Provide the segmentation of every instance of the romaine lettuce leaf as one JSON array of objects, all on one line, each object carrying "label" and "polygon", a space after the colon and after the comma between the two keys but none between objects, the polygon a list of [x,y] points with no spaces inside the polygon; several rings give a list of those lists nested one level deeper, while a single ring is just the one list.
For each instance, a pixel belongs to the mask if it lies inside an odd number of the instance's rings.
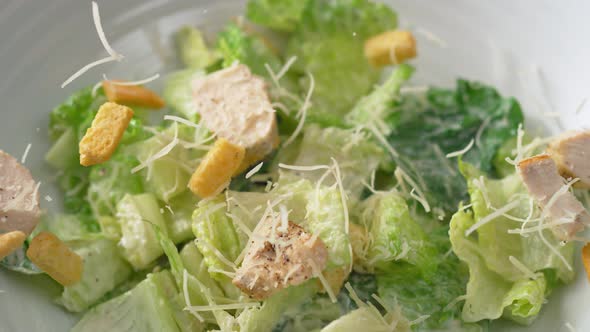
[{"label": "romaine lettuce leaf", "polygon": [[130,276],[132,270],[128,263],[119,255],[119,251],[115,242],[105,238],[98,238],[91,240],[81,240],[67,241],[68,246],[83,259],[84,267],[82,278],[79,282],[71,286],[64,287],[64,291],[58,301],[62,305],[70,311],[77,312],[81,312],[99,301],[103,296],[123,282]]},{"label": "romaine lettuce leaf", "polygon": [[306,0],[249,0],[246,10],[246,17],[251,21],[255,23],[269,28],[287,32],[294,30],[296,25],[300,19],[303,10],[307,2]]},{"label": "romaine lettuce leaf", "polygon": [[410,323],[399,311],[389,313],[384,316],[375,308],[366,306],[354,310],[334,321],[320,331],[323,332],[354,332],[358,331],[375,332],[411,332]]},{"label": "romaine lettuce leaf", "polygon": [[[518,174],[513,174],[500,180],[492,180],[487,178],[476,168],[466,163],[461,163],[461,170],[467,180],[471,198],[472,212],[461,210],[454,215],[451,221],[450,237],[454,253],[469,266],[469,280],[461,319],[467,322],[474,322],[484,319],[496,319],[502,316],[524,324],[532,322],[538,314],[547,294],[560,282],[571,282],[575,273],[565,265],[573,266],[573,247],[571,243],[562,246],[548,229],[530,233],[526,237],[519,234],[509,234],[508,230],[521,228],[523,223],[512,220],[536,220],[541,215],[535,205],[529,205],[529,197]],[[512,209],[475,229],[476,236],[467,234],[477,222],[490,215],[496,210],[510,204],[514,205]]]},{"label": "romaine lettuce leaf", "polygon": [[167,235],[166,223],[160,211],[159,205],[154,195],[150,193],[145,193],[141,194],[135,195],[126,194],[117,205],[116,217],[121,227],[121,238],[118,244],[122,252],[122,256],[137,270],[143,269],[147,267],[157,258],[163,253],[162,249],[152,227],[152,224],[160,228],[163,233]]},{"label": "romaine lettuce leaf", "polygon": [[365,39],[384,31],[394,29],[397,24],[397,17],[389,6],[364,0],[309,0],[288,44],[286,55],[299,57],[292,69],[301,74],[310,73],[315,79],[315,89],[313,93],[313,104],[308,114],[308,120],[325,125],[344,125],[342,116],[348,112],[361,96],[365,96],[379,79],[379,71],[371,67],[363,55],[363,46]]},{"label": "romaine lettuce leaf", "polygon": [[268,78],[269,74],[265,67],[266,63],[276,73],[281,67],[281,62],[279,58],[265,43],[263,39],[253,36],[248,34],[235,24],[231,23],[222,31],[218,34],[217,47],[223,58],[223,67],[231,66],[235,61],[247,65],[254,74]]},{"label": "romaine lettuce leaf", "polygon": [[389,118],[396,110],[392,107],[393,103],[400,98],[399,93],[402,86],[411,76],[414,71],[413,66],[402,64],[395,68],[386,81],[377,87],[369,94],[360,99],[355,105],[346,117],[346,121],[351,127],[364,126],[373,126],[387,135],[390,129],[384,123],[385,119]]},{"label": "romaine lettuce leaf", "polygon": [[167,294],[166,289],[173,281],[169,271],[164,271],[151,274],[134,288],[120,296],[99,305],[88,311],[76,325],[72,328],[72,332],[117,331],[139,331],[152,332],[168,331],[172,332],[180,330],[175,320],[173,304]]},{"label": "romaine lettuce leaf", "polygon": [[143,179],[139,173],[131,173],[132,169],[140,163],[135,156],[128,155],[125,151],[119,151],[113,155],[111,159],[104,163],[92,167],[88,178],[89,182],[86,199],[89,203],[95,218],[99,218],[103,216],[114,216],[116,213],[116,206],[126,194],[141,194],[144,190]]},{"label": "romaine lettuce leaf", "polygon": [[372,195],[357,208],[361,211],[360,224],[366,231],[367,241],[360,250],[354,250],[359,253],[355,260],[355,264],[360,264],[362,270],[373,272],[377,269],[387,269],[395,261],[404,261],[416,266],[426,275],[432,274],[436,269],[438,263],[434,258],[438,252],[422,228],[411,216],[405,199],[395,192],[383,192]]},{"label": "romaine lettuce leaf", "polygon": [[[359,199],[364,188],[363,181],[368,183],[372,172],[376,171],[382,161],[388,158],[387,153],[364,132],[356,129],[322,128],[314,123],[305,127],[302,140],[298,147],[299,151],[293,161],[280,161],[300,166],[323,165],[333,165],[332,157],[338,162],[342,176],[343,186],[351,200],[355,201]],[[313,182],[320,179],[322,172],[305,172],[301,175]],[[324,184],[328,185],[334,183],[333,176],[330,176]]]},{"label": "romaine lettuce leaf", "polygon": [[205,74],[204,70],[191,68],[173,72],[166,77],[163,93],[163,97],[167,105],[173,110],[183,116],[192,121],[197,121],[199,116],[193,101],[192,90],[192,81],[204,76]]},{"label": "romaine lettuce leaf", "polygon": [[454,212],[460,201],[465,200],[466,186],[454,162],[446,158],[445,154],[464,149],[473,138],[474,146],[462,157],[488,173],[492,172],[492,161],[497,151],[505,141],[515,136],[519,124],[523,122],[522,110],[515,98],[504,98],[492,88],[479,83],[459,80],[455,89],[430,88],[426,95],[426,103],[418,96],[406,95],[396,107],[397,111],[390,116],[387,122],[392,128],[388,140],[399,156],[394,159],[396,163],[418,186],[433,209],[440,210],[438,214],[448,219],[448,213]]},{"label": "romaine lettuce leaf", "polygon": [[204,69],[216,60],[215,54],[209,50],[201,33],[198,29],[189,26],[185,26],[178,30],[174,36],[179,57],[185,67],[199,69]]},{"label": "romaine lettuce leaf", "polygon": [[262,305],[258,308],[249,308],[245,310],[236,318],[241,332],[271,331],[275,325],[279,322],[283,313],[291,307],[297,307],[308,298],[314,295],[318,290],[317,284],[313,279],[303,284],[289,287],[280,291],[264,301]]}]

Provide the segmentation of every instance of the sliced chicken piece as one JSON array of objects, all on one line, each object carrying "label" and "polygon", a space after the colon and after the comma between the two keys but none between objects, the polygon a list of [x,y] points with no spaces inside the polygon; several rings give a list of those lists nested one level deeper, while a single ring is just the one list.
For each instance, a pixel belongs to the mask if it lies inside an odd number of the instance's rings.
[{"label": "sliced chicken piece", "polygon": [[205,126],[219,137],[227,139],[231,143],[244,147],[247,151],[238,173],[243,171],[249,166],[260,160],[278,146],[279,140],[275,112],[272,107],[264,80],[252,74],[246,65],[237,64],[204,77],[193,82],[193,95],[196,107]]},{"label": "sliced chicken piece", "polygon": [[0,233],[6,233],[14,231],[21,231],[27,235],[29,235],[39,222],[40,216],[38,184],[34,180],[29,170],[18,162],[14,157],[0,150]]},{"label": "sliced chicken piece", "polygon": [[556,162],[560,172],[564,177],[579,178],[579,182],[576,185],[577,187],[590,188],[590,131],[576,131],[564,134],[557,140],[549,145],[548,152]]},{"label": "sliced chicken piece", "polygon": [[530,194],[539,204],[542,208],[547,209],[548,216],[555,222],[563,221],[568,222],[552,228],[556,236],[562,240],[570,240],[575,234],[584,229],[584,225],[590,225],[590,216],[580,201],[569,191],[565,190],[565,179],[560,176],[556,163],[549,155],[544,154],[522,160],[518,165],[518,169],[521,177]]},{"label": "sliced chicken piece", "polygon": [[306,232],[303,228],[290,221],[286,230],[282,229],[281,224],[268,217],[257,226],[250,241],[246,256],[233,281],[234,285],[253,298],[261,300],[268,297],[277,291],[292,285],[298,285],[313,277],[315,272],[322,271],[326,266],[328,255],[325,244],[319,239]]}]

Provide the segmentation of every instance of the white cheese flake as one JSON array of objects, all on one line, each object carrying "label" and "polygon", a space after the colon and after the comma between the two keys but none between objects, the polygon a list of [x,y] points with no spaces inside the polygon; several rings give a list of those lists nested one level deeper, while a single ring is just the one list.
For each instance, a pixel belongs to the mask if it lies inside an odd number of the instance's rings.
[{"label": "white cheese flake", "polygon": [[292,134],[285,142],[282,147],[285,147],[291,144],[297,137],[303,129],[303,128],[307,115],[308,108],[312,105],[310,101],[312,95],[315,88],[315,80],[313,74],[308,72],[308,74],[310,81],[309,89],[305,99],[298,113],[299,118],[299,122],[296,128]]},{"label": "white cheese flake", "polygon": [[32,145],[31,143],[28,143],[23,154],[21,158],[21,162],[22,164],[26,163],[26,161],[27,157]]},{"label": "white cheese flake", "polygon": [[475,140],[473,139],[471,139],[467,146],[464,148],[460,150],[446,154],[446,158],[452,158],[464,155],[465,154],[473,147]]},{"label": "white cheese flake", "polygon": [[518,201],[512,201],[512,202],[500,208],[484,217],[479,220],[465,231],[465,236],[468,236],[476,230],[482,226],[488,223],[501,216],[505,213],[517,207],[521,203]]},{"label": "white cheese flake", "polygon": [[248,179],[252,177],[254,175],[259,172],[262,167],[264,163],[262,162],[260,162],[260,163],[250,170],[245,176],[246,179]]}]

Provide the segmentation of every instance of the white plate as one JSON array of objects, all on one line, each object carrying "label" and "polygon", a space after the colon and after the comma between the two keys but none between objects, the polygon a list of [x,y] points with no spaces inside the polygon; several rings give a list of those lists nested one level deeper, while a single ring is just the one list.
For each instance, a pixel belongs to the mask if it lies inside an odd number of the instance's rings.
[{"label": "white plate", "polygon": [[[49,146],[46,131],[49,111],[77,89],[98,82],[103,72],[114,78],[135,79],[147,77],[157,72],[163,73],[174,66],[174,55],[169,36],[178,27],[185,24],[195,24],[211,35],[231,17],[243,14],[243,1],[153,0],[99,1],[106,33],[114,48],[127,56],[122,63],[106,65],[91,71],[63,90],[59,86],[72,72],[89,62],[105,56],[93,27],[90,2],[74,0],[1,0],[0,5],[0,148],[20,158],[29,142],[32,146],[26,164],[41,181],[41,197],[48,195],[55,199],[51,202],[42,201],[43,209],[54,210],[60,206],[59,194],[51,182],[52,171],[43,164],[43,156]],[[459,76],[483,81],[497,87],[503,94],[517,96],[530,117],[527,125],[557,131],[560,126],[571,129],[590,125],[590,101],[580,113],[575,110],[585,97],[590,97],[590,19],[590,2],[574,1],[529,0],[475,1],[464,0],[442,1],[407,1],[391,1],[401,19],[401,26],[418,32],[419,49],[418,70],[412,84],[427,83],[449,85]],[[0,331],[66,331],[76,318],[50,302],[60,289],[43,277],[28,277],[0,270],[0,324]],[[569,322],[579,331],[590,331],[590,288],[578,261],[578,278],[574,284],[560,289],[551,295],[538,320],[528,329],[506,323],[494,324],[491,329],[506,331],[568,331],[564,323]],[[559,111],[559,120],[550,116]]]}]

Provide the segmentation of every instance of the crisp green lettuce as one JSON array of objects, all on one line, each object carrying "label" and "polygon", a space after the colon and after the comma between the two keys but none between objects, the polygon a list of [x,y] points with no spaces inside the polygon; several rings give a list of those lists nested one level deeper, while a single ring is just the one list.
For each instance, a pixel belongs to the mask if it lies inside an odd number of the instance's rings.
[{"label": "crisp green lettuce", "polygon": [[77,312],[83,311],[100,300],[103,296],[123,282],[130,276],[132,270],[128,263],[120,256],[116,243],[108,239],[102,238],[97,238],[92,240],[76,240],[67,242],[68,246],[83,259],[84,267],[82,278],[79,282],[71,286],[65,287],[63,293],[57,301],[70,311]]},{"label": "crisp green lettuce", "polygon": [[[298,146],[299,151],[292,161],[287,160],[283,162],[300,166],[323,165],[333,165],[332,157],[338,162],[342,175],[343,186],[351,200],[358,200],[364,188],[363,181],[368,183],[372,172],[376,171],[382,161],[388,158],[387,154],[378,144],[371,140],[367,133],[355,129],[323,128],[312,123],[304,129],[302,141]],[[301,175],[314,182],[322,176],[322,172],[308,172]],[[326,184],[333,183],[333,175],[326,180]]]},{"label": "crisp green lettuce", "polygon": [[[374,3],[367,0],[309,0],[304,10],[301,19],[288,43],[286,54],[290,56],[295,55],[298,59],[292,69],[301,74],[310,73],[314,78],[313,104],[308,114],[308,120],[326,125],[343,125],[342,116],[350,110],[360,97],[366,95],[379,80],[379,71],[371,67],[363,55],[363,46],[365,39],[384,31],[394,29],[397,24],[397,17],[390,7],[383,4]],[[308,81],[305,85],[310,86]]]},{"label": "crisp green lettuce", "polygon": [[354,332],[358,331],[375,332],[411,332],[410,323],[399,311],[389,313],[384,316],[374,307],[364,306],[349,313],[332,322],[321,330],[321,332]]},{"label": "crisp green lettuce", "polygon": [[[528,220],[539,219],[540,213],[534,205],[529,205],[528,194],[517,173],[499,180],[492,180],[485,177],[474,167],[466,163],[461,163],[461,169],[468,182],[472,212],[461,210],[454,215],[451,221],[450,237],[454,253],[469,266],[469,279],[462,315],[464,321],[473,322],[485,319],[496,319],[502,316],[526,325],[535,319],[539,312],[547,294],[560,282],[571,282],[575,273],[566,265],[573,266],[573,244],[561,245],[548,229],[522,236],[518,234],[509,234],[508,230],[523,227],[522,223],[511,219]],[[478,221],[508,204],[514,205],[505,215],[501,215],[475,229],[476,236],[467,234]]]},{"label": "crisp green lettuce", "polygon": [[198,29],[189,26],[185,26],[177,31],[174,35],[179,57],[184,66],[189,68],[204,69],[216,60],[215,54],[209,50],[201,33]]},{"label": "crisp green lettuce", "polygon": [[346,118],[347,123],[351,126],[355,127],[360,126],[374,126],[376,129],[384,131],[384,134],[389,134],[389,129],[386,125],[383,129],[384,120],[390,117],[395,110],[391,105],[400,98],[399,93],[402,86],[411,76],[415,70],[411,65],[401,64],[394,70],[386,81],[377,87],[369,94],[360,99],[354,106]]},{"label": "crisp green lettuce", "polygon": [[49,134],[52,140],[56,140],[69,129],[73,129],[77,134],[81,128],[80,128],[89,115],[97,110],[99,105],[106,100],[103,94],[99,93],[95,96],[92,95],[91,87],[87,87],[77,92],[72,95],[63,103],[52,110],[50,114],[49,127]]},{"label": "crisp green lettuce", "polygon": [[307,2],[306,0],[252,0],[248,2],[246,10],[246,17],[251,21],[257,24],[273,29],[289,32],[293,30],[300,19],[303,10]]},{"label": "crisp green lettuce", "polygon": [[464,149],[473,138],[475,145],[462,157],[488,173],[493,173],[492,161],[498,150],[505,141],[515,136],[519,124],[523,122],[523,114],[517,101],[513,98],[502,97],[495,89],[476,82],[458,80],[455,89],[430,88],[425,96],[407,95],[395,106],[396,110],[385,123],[391,126],[391,132],[388,138],[389,143],[397,151],[398,156],[394,158],[395,162],[413,181],[417,186],[416,190],[422,192],[434,211],[448,220],[449,214],[455,211],[460,201],[466,199],[466,185],[460,174],[454,161],[445,157],[446,154]]},{"label": "crisp green lettuce", "polygon": [[292,307],[297,307],[307,299],[315,294],[318,290],[317,284],[313,279],[303,284],[286,288],[266,299],[259,308],[250,308],[245,310],[236,318],[240,328],[239,332],[271,331],[275,325],[279,322],[283,313]]},{"label": "crisp green lettuce", "polygon": [[133,174],[131,170],[139,164],[136,157],[128,155],[125,151],[118,151],[109,161],[92,167],[88,179],[89,183],[86,199],[92,209],[93,215],[97,218],[104,216],[114,216],[116,212],[116,206],[126,194],[139,194],[144,192],[144,188],[142,176],[138,173]]},{"label": "crisp green lettuce", "polygon": [[269,73],[264,65],[268,65],[273,71],[277,72],[281,67],[281,62],[279,58],[265,43],[263,39],[249,35],[234,23],[228,25],[225,29],[218,34],[217,47],[223,59],[223,67],[227,67],[237,62],[247,65],[254,74],[264,77],[269,77]]},{"label": "crisp green lettuce", "polygon": [[166,222],[160,211],[159,205],[154,195],[150,193],[142,193],[144,194],[132,195],[128,194],[123,197],[117,206],[116,216],[121,228],[121,238],[118,244],[122,252],[122,256],[137,270],[146,268],[157,258],[163,253],[151,225],[155,225],[161,229],[167,235]]},{"label": "crisp green lettuce", "polygon": [[190,120],[194,121],[198,120],[198,113],[193,101],[192,90],[192,81],[202,77],[205,75],[204,70],[191,68],[173,72],[166,77],[163,93],[163,97],[166,103],[171,109]]},{"label": "crisp green lettuce", "polygon": [[367,233],[367,241],[360,250],[360,254],[354,262],[360,265],[361,269],[373,272],[377,269],[387,269],[395,261],[405,261],[416,266],[426,274],[430,274],[435,270],[438,263],[432,258],[437,254],[437,250],[433,245],[422,228],[411,216],[405,199],[395,192],[378,193],[370,197],[359,206],[359,210],[362,211],[359,219],[360,223]]},{"label": "crisp green lettuce", "polygon": [[169,270],[148,275],[146,279],[140,283],[136,287],[122,295],[97,306],[88,311],[76,325],[72,328],[72,332],[117,331],[139,331],[152,332],[168,331],[172,332],[180,330],[175,320],[174,309],[166,290],[173,281]]}]

